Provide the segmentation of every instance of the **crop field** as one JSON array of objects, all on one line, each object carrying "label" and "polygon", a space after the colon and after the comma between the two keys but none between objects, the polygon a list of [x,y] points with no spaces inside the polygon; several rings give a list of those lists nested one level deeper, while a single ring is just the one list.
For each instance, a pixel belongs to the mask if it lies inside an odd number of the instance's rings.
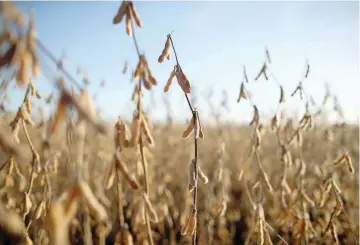
[{"label": "crop field", "polygon": [[[96,111],[96,102],[87,88],[87,80],[77,82],[54,55],[37,38],[34,17],[21,12],[10,2],[0,2],[0,17],[4,24],[0,38],[0,110],[0,244],[98,245],[113,244],[119,245],[192,244],[206,245],[215,244],[359,244],[359,166],[359,127],[342,121],[342,111],[335,94],[326,88],[325,96],[317,112],[313,113],[314,102],[304,85],[312,71],[308,62],[303,78],[292,91],[285,91],[283,85],[274,78],[270,70],[271,52],[266,49],[264,63],[254,80],[265,79],[279,90],[278,108],[271,119],[264,118],[246,89],[250,79],[244,65],[242,81],[239,85],[239,96],[228,101],[212,101],[220,107],[213,107],[216,123],[211,124],[204,120],[192,100],[192,87],[177,57],[174,37],[168,33],[157,60],[149,60],[139,50],[136,33],[141,32],[142,22],[136,8],[137,2],[123,1],[114,12],[112,25],[120,25],[136,46],[138,62],[133,73],[132,103],[136,106],[131,120],[121,119],[114,123],[103,120]],[[187,124],[174,123],[169,113],[167,122],[161,123],[153,121],[144,108],[144,99],[152,89],[164,90],[165,96],[169,89],[180,90],[188,107]],[[49,57],[64,75],[53,82],[58,95],[42,93],[35,80],[42,71],[39,52]],[[222,121],[216,108],[231,106],[237,103],[247,104],[253,111],[253,120],[243,125],[226,123]],[[299,118],[287,116],[280,111],[280,105],[285,104],[292,97],[300,97],[304,112]],[[174,64],[167,83],[160,83],[150,71],[154,62]],[[15,112],[6,111],[14,90],[23,88],[23,99]],[[333,124],[322,122],[323,108],[330,103],[334,104],[333,112],[340,118]],[[43,107],[51,108],[51,117],[34,117],[33,101],[43,101]]]}]

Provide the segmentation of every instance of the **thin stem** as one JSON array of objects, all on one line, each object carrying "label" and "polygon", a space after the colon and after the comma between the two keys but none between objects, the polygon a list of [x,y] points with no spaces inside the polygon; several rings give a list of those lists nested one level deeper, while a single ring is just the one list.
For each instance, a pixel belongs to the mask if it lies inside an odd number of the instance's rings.
[{"label": "thin stem", "polygon": [[[142,134],[142,130],[140,130],[139,144],[140,150],[141,160],[145,178],[145,191],[148,196],[149,193],[149,187],[148,172],[147,163],[146,163],[143,149]],[[148,238],[150,245],[154,245],[154,242],[152,237],[152,233],[150,221],[149,216],[146,210],[145,211],[145,216],[146,226]],[[135,30],[133,22],[133,20],[131,20],[131,27],[133,32],[132,35],[137,54],[139,58],[139,62],[140,62],[141,56],[138,43],[136,37]],[[137,108],[140,109],[143,108],[140,106],[142,102],[141,98],[142,86],[142,81],[140,78],[138,83],[139,89],[139,94],[137,104]],[[143,113],[140,111],[138,111],[138,115],[140,115]]]},{"label": "thin stem", "polygon": [[[193,192],[193,210],[196,211],[197,211],[197,204],[198,178],[198,140],[196,136],[196,134],[194,131],[194,156],[194,164],[195,182],[195,186]],[[192,238],[193,244],[194,245],[196,245],[196,240],[197,220],[197,216],[196,214],[195,227],[195,231]],[[194,111],[193,112],[194,124],[197,125],[198,115],[196,110]]]},{"label": "thin stem", "polygon": [[[193,158],[194,166],[194,170],[195,178],[194,180],[195,184],[193,192],[193,208],[192,212],[196,214],[195,226],[195,230],[192,236],[192,245],[196,245],[197,239],[196,234],[197,226],[197,209],[198,179],[198,141],[197,136],[198,136],[196,132],[194,132],[194,160]],[[196,125],[200,124],[200,120],[198,123],[199,118],[197,110],[193,107],[189,99],[188,95],[185,92],[184,94],[190,109],[192,113],[192,115],[194,122],[195,127],[197,127]],[[181,70],[182,71],[176,51],[173,40],[171,37],[171,33],[167,36],[170,40],[171,45],[175,55],[176,63],[177,68]]]},{"label": "thin stem", "polygon": [[194,110],[189,99],[187,94],[185,93],[184,92],[187,101],[190,109],[193,114],[194,114]]},{"label": "thin stem", "polygon": [[64,74],[78,89],[82,89],[82,87],[71,75],[67,70],[66,71],[62,65],[59,65],[59,63],[55,56],[43,45],[39,39],[35,39],[39,47],[48,57],[48,58],[56,64],[59,70],[61,70]]},{"label": "thin stem", "polygon": [[[173,41],[172,37],[171,39],[171,34],[168,35],[168,36],[170,40],[171,44],[175,57],[177,65],[178,66],[181,71],[182,69],[179,62],[176,51]],[[194,113],[194,111],[193,106],[192,106],[188,96],[186,93],[184,93],[188,104],[190,109],[192,113],[193,115]]]},{"label": "thin stem", "polygon": [[179,62],[176,51],[174,45],[172,37],[171,39],[171,34],[169,34],[169,38],[172,46],[172,48],[174,52],[175,57],[177,65],[181,68]]}]

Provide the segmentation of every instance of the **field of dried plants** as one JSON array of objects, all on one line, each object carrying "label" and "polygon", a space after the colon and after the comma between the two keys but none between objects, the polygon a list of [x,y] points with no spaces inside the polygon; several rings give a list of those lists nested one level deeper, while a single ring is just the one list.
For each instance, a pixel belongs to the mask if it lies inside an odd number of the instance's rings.
[{"label": "field of dried plants", "polygon": [[[110,24],[125,24],[127,35],[133,39],[139,61],[133,75],[134,83],[133,100],[136,107],[131,121],[119,120],[115,125],[105,122],[97,115],[94,102],[86,87],[86,76],[82,84],[78,83],[35,35],[34,16],[22,14],[9,2],[0,2],[0,14],[5,27],[0,37],[1,108],[0,135],[0,244],[48,244],[52,245],[95,244],[149,244],[358,244],[359,230],[358,164],[359,158],[359,127],[345,123],[329,124],[319,123],[317,118],[322,115],[321,106],[317,113],[309,113],[312,105],[311,94],[302,87],[311,72],[308,63],[301,83],[287,95],[283,86],[274,78],[270,68],[271,60],[269,51],[264,52],[266,59],[255,80],[264,79],[280,88],[278,105],[286,103],[288,97],[300,96],[306,113],[299,119],[285,117],[279,108],[271,120],[263,119],[248,93],[246,84],[252,81],[245,68],[238,98],[231,98],[229,104],[246,103],[254,110],[253,118],[249,125],[229,125],[218,120],[215,127],[201,121],[201,116],[191,99],[192,88],[178,60],[172,34],[166,35],[164,48],[157,61],[149,61],[140,53],[134,30],[141,31],[142,24],[133,2],[123,1]],[[169,89],[181,89],[189,106],[188,125],[164,124],[153,123],[143,108],[143,98],[152,89],[162,89],[152,74],[150,68],[152,62],[175,62],[164,89],[165,94]],[[63,73],[53,84],[59,96],[41,94],[37,89],[36,79],[40,72],[39,53],[51,59]],[[6,110],[14,85],[25,92],[24,99],[13,116]],[[36,120],[32,117],[34,100],[43,100],[45,106],[53,108],[51,118]],[[327,91],[322,106],[334,101],[334,110],[341,119],[342,114],[335,95]],[[219,102],[224,107],[229,105]]]}]

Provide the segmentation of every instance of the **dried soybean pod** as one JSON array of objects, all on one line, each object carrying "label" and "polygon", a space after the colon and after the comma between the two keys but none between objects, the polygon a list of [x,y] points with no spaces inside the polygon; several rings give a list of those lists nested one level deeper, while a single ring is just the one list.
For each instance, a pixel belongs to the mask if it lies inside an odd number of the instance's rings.
[{"label": "dried soybean pod", "polygon": [[195,126],[194,117],[192,117],[189,124],[188,128],[183,132],[182,136],[183,138],[187,138],[193,130]]},{"label": "dried soybean pod", "polygon": [[184,93],[191,93],[191,87],[190,83],[187,78],[183,71],[179,68],[177,68],[176,75],[177,81]]},{"label": "dried soybean pod", "polygon": [[168,92],[170,86],[171,86],[173,78],[174,78],[176,74],[176,70],[175,69],[173,70],[172,71],[165,87],[164,88],[164,92]]},{"label": "dried soybean pod", "polygon": [[136,25],[141,28],[142,26],[142,24],[137,12],[137,11],[133,2],[131,0],[128,4],[130,10],[132,15],[134,18]]},{"label": "dried soybean pod", "polygon": [[114,18],[113,20],[113,24],[119,24],[122,20],[125,14],[126,14],[127,8],[127,2],[125,1],[123,1],[119,9],[117,14]]},{"label": "dried soybean pod", "polygon": [[114,183],[116,175],[116,169],[114,164],[111,164],[109,168],[109,170],[105,180],[105,189],[108,189],[112,187]]},{"label": "dried soybean pod", "polygon": [[[165,46],[161,54],[158,59],[158,62],[161,63],[163,62],[165,58],[170,57],[170,53],[171,43],[170,36],[168,35],[165,45]],[[168,58],[168,59],[169,60],[171,58]]]},{"label": "dried soybean pod", "polygon": [[181,234],[184,235],[188,234],[189,232],[192,236],[193,235],[196,229],[197,209],[192,209],[189,214],[185,224],[181,231]]}]

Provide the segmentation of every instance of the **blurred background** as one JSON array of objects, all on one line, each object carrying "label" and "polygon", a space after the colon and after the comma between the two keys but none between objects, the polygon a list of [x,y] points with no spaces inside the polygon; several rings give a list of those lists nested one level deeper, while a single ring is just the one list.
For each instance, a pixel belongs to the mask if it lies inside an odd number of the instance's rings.
[{"label": "blurred background", "polygon": [[[173,31],[173,37],[180,62],[194,89],[191,96],[195,101],[204,121],[212,122],[211,109],[209,105],[209,95],[214,108],[220,108],[219,101],[228,101],[228,111],[222,110],[221,117],[224,122],[250,122],[252,115],[252,108],[246,103],[235,104],[243,77],[244,64],[249,78],[248,91],[263,117],[271,117],[275,112],[280,91],[273,80],[277,79],[283,86],[288,99],[283,108],[288,115],[303,115],[303,107],[298,96],[290,97],[305,72],[307,59],[310,66],[309,78],[302,84],[319,107],[326,92],[325,85],[337,96],[344,113],[344,119],[349,123],[357,123],[360,103],[356,96],[359,90],[359,3],[355,1],[342,2],[310,1],[255,2],[241,1],[222,2],[188,1],[138,1],[136,6],[143,24],[143,29],[135,29],[141,52],[145,53],[153,73],[159,84],[151,92],[151,96],[145,96],[145,104],[154,121],[163,121],[166,117],[164,99],[170,100],[171,110],[175,121],[184,122],[183,115],[188,109],[181,90],[176,86],[172,86],[165,99],[163,89],[174,65],[174,61],[158,64],[157,59],[163,48],[167,34]],[[26,13],[34,12],[36,19],[36,29],[40,40],[58,59],[63,58],[65,67],[81,82],[82,76],[75,76],[77,67],[81,67],[87,71],[92,93],[97,91],[102,80],[106,81],[106,89],[101,89],[96,98],[96,104],[102,116],[108,120],[114,120],[119,116],[127,117],[132,115],[134,106],[130,99],[132,90],[131,75],[137,64],[137,56],[131,38],[127,37],[124,25],[112,25],[112,19],[119,6],[119,2],[27,2],[15,2],[20,10]],[[44,94],[50,94],[54,88],[45,80],[50,80],[57,75],[56,68],[45,56],[41,55],[43,74],[36,82],[39,90]],[[265,59],[265,47],[269,50],[272,59],[270,81],[266,81],[262,76],[257,82],[253,80],[260,70]],[[13,91],[14,110],[21,100],[23,91]],[[332,103],[328,102],[329,113],[325,113],[324,121],[334,121],[338,118],[331,113]],[[123,75],[125,62],[128,68]]]}]

